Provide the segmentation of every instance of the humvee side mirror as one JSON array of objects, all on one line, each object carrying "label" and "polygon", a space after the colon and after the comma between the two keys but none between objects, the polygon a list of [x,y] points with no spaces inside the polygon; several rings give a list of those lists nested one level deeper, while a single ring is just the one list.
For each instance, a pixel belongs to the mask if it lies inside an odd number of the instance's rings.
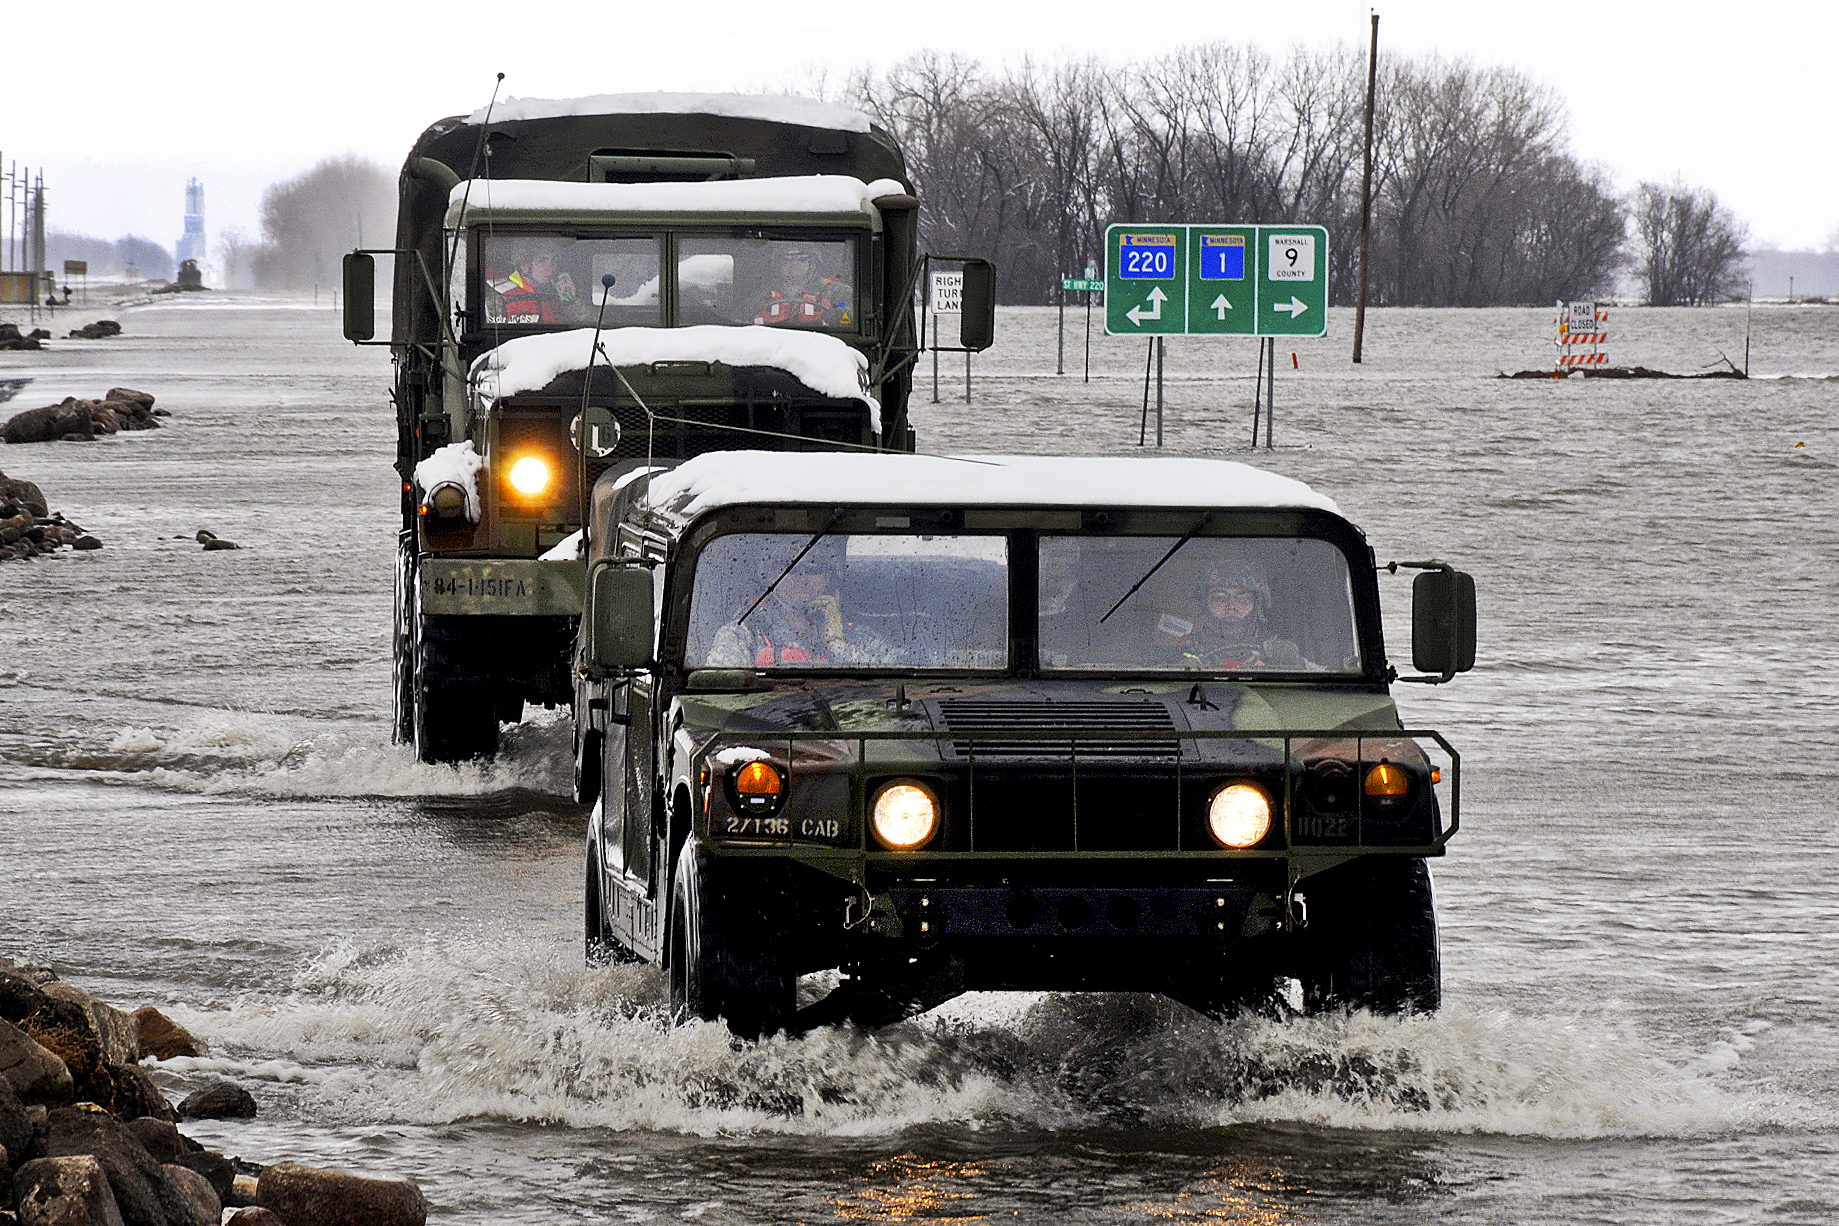
[{"label": "humvee side mirror", "polygon": [[652,661],[654,634],[653,574],[648,568],[621,560],[607,559],[595,563],[589,574],[586,607],[581,625],[585,636],[584,655],[587,666],[621,673],[645,668]]},{"label": "humvee side mirror", "polygon": [[994,338],[995,272],[993,264],[985,259],[971,258],[964,261],[963,270],[962,313],[960,323],[960,343],[963,348],[980,352],[990,347]]},{"label": "humvee side mirror", "polygon": [[343,256],[343,332],[346,339],[359,343],[372,340],[375,334],[374,303],[374,257],[368,253],[352,252]]},{"label": "humvee side mirror", "polygon": [[1444,681],[1474,667],[1476,648],[1476,614],[1475,585],[1471,575],[1445,566],[1419,574],[1413,581],[1413,666],[1421,672],[1439,674]]}]

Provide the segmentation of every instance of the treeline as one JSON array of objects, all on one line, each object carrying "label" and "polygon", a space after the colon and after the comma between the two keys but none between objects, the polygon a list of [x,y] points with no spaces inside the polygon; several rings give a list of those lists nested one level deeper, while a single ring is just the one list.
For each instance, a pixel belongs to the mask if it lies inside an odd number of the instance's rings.
[{"label": "treeline", "polygon": [[48,228],[45,241],[46,268],[63,284],[63,262],[70,260],[83,261],[88,267],[90,277],[132,272],[143,278],[153,280],[170,280],[175,272],[174,253],[155,241],[131,234],[114,241]]},{"label": "treeline", "polygon": [[343,254],[362,247],[393,247],[395,238],[396,182],[394,173],[374,162],[353,154],[325,159],[301,175],[266,188],[261,203],[261,238],[254,241],[239,231],[227,231],[218,241],[217,252],[227,286],[250,282],[262,288],[295,289],[339,284]]},{"label": "treeline", "polygon": [[[930,251],[995,259],[1003,302],[1054,302],[1061,279],[1102,261],[1105,227],[1113,222],[1196,221],[1323,224],[1330,230],[1330,300],[1348,305],[1357,292],[1367,73],[1365,49],[1294,50],[1281,61],[1255,48],[1212,43],[1119,67],[1091,60],[1050,66],[1030,62],[994,74],[960,56],[923,52],[884,72],[861,70],[847,83],[847,97],[900,140],[922,199],[922,232]],[[1442,59],[1381,57],[1376,90],[1369,303],[1408,306],[1542,304],[1609,291],[1626,268],[1646,283],[1655,304],[1708,301],[1740,284],[1742,229],[1707,191],[1645,183],[1637,194],[1642,225],[1631,239],[1629,223],[1637,202],[1622,198],[1605,169],[1581,162],[1567,148],[1565,107],[1553,92],[1517,71]]]}]

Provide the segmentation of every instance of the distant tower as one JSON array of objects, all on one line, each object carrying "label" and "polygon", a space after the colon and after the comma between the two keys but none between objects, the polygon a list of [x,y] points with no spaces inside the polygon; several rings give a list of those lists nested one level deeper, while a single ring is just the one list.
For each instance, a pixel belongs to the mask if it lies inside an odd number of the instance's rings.
[{"label": "distant tower", "polygon": [[186,204],[183,235],[177,243],[177,260],[182,263],[188,259],[198,261],[201,266],[206,254],[206,240],[204,224],[204,197],[202,184],[195,178],[188,182],[186,193]]}]

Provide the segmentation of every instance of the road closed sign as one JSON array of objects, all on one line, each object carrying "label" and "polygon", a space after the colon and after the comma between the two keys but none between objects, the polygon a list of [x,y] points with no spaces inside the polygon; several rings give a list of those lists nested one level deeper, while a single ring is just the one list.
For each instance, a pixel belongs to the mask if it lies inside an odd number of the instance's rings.
[{"label": "road closed sign", "polygon": [[1106,332],[1112,335],[1204,334],[1264,336],[1320,336],[1326,333],[1328,235],[1324,226],[1152,223],[1140,225],[1113,225],[1107,229],[1106,294]]}]

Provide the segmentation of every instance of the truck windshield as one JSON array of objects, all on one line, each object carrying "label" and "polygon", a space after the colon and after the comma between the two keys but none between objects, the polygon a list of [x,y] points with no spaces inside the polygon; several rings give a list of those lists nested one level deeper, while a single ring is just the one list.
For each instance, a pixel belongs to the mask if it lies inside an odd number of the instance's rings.
[{"label": "truck windshield", "polygon": [[[606,326],[659,326],[663,321],[659,290],[660,244],[656,237],[582,238],[567,233],[493,232],[482,237],[483,282],[480,288],[484,323],[495,326],[588,326],[596,322],[602,297],[606,296]],[[602,278],[611,273],[615,279],[611,290],[603,289]]]},{"label": "truck windshield", "polygon": [[788,572],[785,568],[811,540],[809,534],[748,534],[723,535],[705,547],[696,563],[686,664],[691,668],[883,668],[1002,669],[1008,662],[1007,542],[1003,537],[905,534],[834,535],[821,537]]},{"label": "truck windshield", "polygon": [[[1350,578],[1344,555],[1328,542],[1310,538],[1194,537],[1157,566],[1180,537],[1048,537],[1039,542],[1039,638],[1042,668],[1076,670],[1163,670],[1202,673],[1310,671],[1359,672],[1361,665]],[[1154,569],[1135,593],[1125,594]]]},{"label": "truck windshield", "polygon": [[762,237],[684,233],[678,240],[678,314],[680,323],[748,324],[853,333],[860,331],[860,314],[855,295],[857,242],[847,238]]}]

